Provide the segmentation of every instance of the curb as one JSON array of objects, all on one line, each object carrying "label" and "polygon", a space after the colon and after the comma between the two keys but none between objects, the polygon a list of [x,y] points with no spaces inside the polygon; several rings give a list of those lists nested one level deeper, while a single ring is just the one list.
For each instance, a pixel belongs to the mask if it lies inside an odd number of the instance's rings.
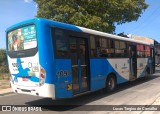
[{"label": "curb", "polygon": [[3,96],[15,93],[13,92],[8,92],[6,93],[0,94],[0,97]]},{"label": "curb", "polygon": [[7,95],[14,93],[11,88],[7,88],[5,89],[0,89],[1,93],[0,91],[0,96],[4,96]]}]

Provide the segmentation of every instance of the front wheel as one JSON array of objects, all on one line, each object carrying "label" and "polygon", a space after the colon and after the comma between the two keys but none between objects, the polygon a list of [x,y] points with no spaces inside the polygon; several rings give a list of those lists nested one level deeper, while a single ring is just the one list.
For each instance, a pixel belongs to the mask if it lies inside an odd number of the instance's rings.
[{"label": "front wheel", "polygon": [[116,80],[114,76],[111,75],[107,78],[106,83],[106,91],[109,92],[113,91],[115,89],[116,85]]}]

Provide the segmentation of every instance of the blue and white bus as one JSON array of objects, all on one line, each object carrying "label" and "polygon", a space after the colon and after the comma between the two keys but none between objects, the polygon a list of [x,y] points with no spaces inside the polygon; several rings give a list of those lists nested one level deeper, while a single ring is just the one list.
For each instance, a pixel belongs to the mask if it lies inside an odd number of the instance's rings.
[{"label": "blue and white bus", "polygon": [[11,86],[14,92],[39,96],[53,98],[51,99],[70,98],[86,93],[96,91],[102,89],[109,91],[114,90],[116,85],[122,83],[140,78],[148,75],[154,73],[154,67],[155,63],[154,54],[154,47],[149,44],[127,38],[122,37],[81,27],[40,18],[35,18],[37,19],[33,19],[21,22],[10,27],[6,31],[6,43],[8,63],[11,76]]}]

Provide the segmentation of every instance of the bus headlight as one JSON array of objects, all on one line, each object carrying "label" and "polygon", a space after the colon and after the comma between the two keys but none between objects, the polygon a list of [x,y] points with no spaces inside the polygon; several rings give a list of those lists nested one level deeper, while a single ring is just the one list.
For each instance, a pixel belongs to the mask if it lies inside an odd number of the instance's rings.
[{"label": "bus headlight", "polygon": [[40,76],[39,85],[42,86],[45,82],[46,73],[45,69],[41,67],[40,72]]}]

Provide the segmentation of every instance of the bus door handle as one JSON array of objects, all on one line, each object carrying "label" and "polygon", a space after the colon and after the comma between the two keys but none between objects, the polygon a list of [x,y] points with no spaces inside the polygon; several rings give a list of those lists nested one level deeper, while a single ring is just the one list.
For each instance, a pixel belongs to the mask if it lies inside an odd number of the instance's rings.
[{"label": "bus door handle", "polygon": [[81,67],[86,67],[88,65],[81,65]]},{"label": "bus door handle", "polygon": [[78,67],[78,65],[72,65],[72,67]]}]

